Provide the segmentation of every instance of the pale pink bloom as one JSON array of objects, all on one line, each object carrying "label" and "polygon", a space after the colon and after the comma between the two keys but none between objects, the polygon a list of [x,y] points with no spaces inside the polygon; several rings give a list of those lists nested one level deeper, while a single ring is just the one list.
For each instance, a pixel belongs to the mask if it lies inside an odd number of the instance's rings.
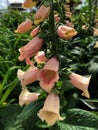
[{"label": "pale pink bloom", "polygon": [[20,94],[19,97],[19,105],[21,106],[25,104],[27,105],[32,102],[38,99],[38,97],[40,94],[36,92],[29,92],[25,87]]},{"label": "pale pink bloom", "polygon": [[21,81],[21,86],[24,87],[27,85],[32,83],[38,80],[37,77],[37,73],[38,75],[39,69],[36,67],[29,67],[29,69],[25,71],[23,71],[20,69],[18,69],[17,74],[18,79]]},{"label": "pale pink bloom", "polygon": [[52,126],[53,125],[57,122],[57,121],[62,120],[64,119],[61,117],[59,112],[60,108],[60,101],[59,96],[52,92],[52,93],[49,94],[46,99],[44,104],[43,108],[39,111],[38,116],[42,121],[46,121],[48,125]]},{"label": "pale pink bloom", "polygon": [[77,32],[74,28],[63,25],[60,25],[57,30],[57,32],[58,36],[64,39],[69,39],[75,36],[76,34],[77,36]]},{"label": "pale pink bloom", "polygon": [[37,25],[39,24],[47,18],[48,18],[48,17],[50,14],[50,7],[48,5],[47,8],[44,4],[42,5],[41,6],[36,13],[34,17],[34,24]]},{"label": "pale pink bloom", "polygon": [[42,69],[40,70],[38,76],[38,80],[40,81],[40,85],[42,89],[49,93],[50,93],[55,84],[55,82],[57,82],[59,78],[58,72],[59,68],[59,62],[57,58],[55,57],[51,57],[53,58],[49,59]]},{"label": "pale pink bloom", "polygon": [[34,56],[35,61],[39,64],[40,63],[44,63],[48,60],[45,55],[45,52],[44,51],[40,51],[35,55],[37,56]]},{"label": "pale pink bloom", "polygon": [[20,54],[19,59],[21,61],[25,59],[27,59],[35,55],[36,55],[36,54],[40,49],[41,48],[43,43],[43,39],[42,39],[37,36],[35,37],[27,44],[19,49]]},{"label": "pale pink bloom", "polygon": [[35,36],[38,34],[40,26],[38,26],[32,30],[30,34],[30,36],[34,37]]},{"label": "pale pink bloom", "polygon": [[33,25],[32,27],[33,22],[29,19],[27,19],[27,20],[23,22],[19,25],[18,26],[16,31],[15,29],[15,32],[20,33],[26,32],[32,29]]},{"label": "pale pink bloom", "polygon": [[85,77],[75,73],[71,73],[69,77],[70,78],[70,82],[77,88],[83,91],[83,95],[87,97],[87,98],[91,98],[90,97],[88,90],[88,87],[90,80],[91,77]]},{"label": "pale pink bloom", "polygon": [[31,7],[36,6],[37,2],[37,1],[30,0],[26,0],[22,3],[22,7],[25,8],[33,8]]}]

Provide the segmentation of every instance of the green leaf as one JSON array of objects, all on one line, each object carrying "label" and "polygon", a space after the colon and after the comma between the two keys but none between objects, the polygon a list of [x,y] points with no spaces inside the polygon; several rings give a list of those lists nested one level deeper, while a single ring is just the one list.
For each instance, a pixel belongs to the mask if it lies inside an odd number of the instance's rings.
[{"label": "green leaf", "polygon": [[13,130],[11,128],[13,125],[15,121],[18,114],[20,113],[21,109],[19,105],[15,104],[13,105],[8,105],[4,107],[0,108],[0,130]]},{"label": "green leaf", "polygon": [[95,114],[94,114],[91,112],[85,110],[73,108],[74,109],[69,109],[66,113],[66,119],[62,122],[58,122],[56,128],[57,126],[58,130],[98,130],[98,116]]},{"label": "green leaf", "polygon": [[42,101],[37,101],[33,102],[26,106],[24,108],[20,115],[19,114],[15,123],[15,126],[13,126],[20,129],[21,128],[22,129],[23,127],[23,130],[32,130],[36,123],[37,119],[38,119],[37,114],[39,110],[42,106],[43,102],[42,104]]},{"label": "green leaf", "polygon": [[88,69],[91,74],[93,71],[93,73],[97,71],[98,73],[98,56],[94,56],[93,58],[89,63],[89,68]]},{"label": "green leaf", "polygon": [[96,128],[92,128],[81,126],[77,126],[65,124],[60,122],[58,126],[58,130],[98,130]]}]

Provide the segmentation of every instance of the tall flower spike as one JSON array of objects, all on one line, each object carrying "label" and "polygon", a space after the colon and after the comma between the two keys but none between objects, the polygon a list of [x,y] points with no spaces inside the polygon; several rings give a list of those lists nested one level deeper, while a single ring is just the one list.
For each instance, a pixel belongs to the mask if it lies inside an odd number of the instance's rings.
[{"label": "tall flower spike", "polygon": [[50,93],[55,84],[55,82],[57,82],[59,78],[58,72],[59,68],[59,62],[57,58],[55,57],[51,57],[53,58],[49,59],[42,69],[39,71],[38,76],[38,80],[40,81],[40,85],[42,89],[49,93]]},{"label": "tall flower spike", "polygon": [[18,24],[17,30],[14,31],[18,33],[23,33],[28,31],[32,29],[33,25],[32,27],[33,22],[29,19],[27,19],[27,20],[23,22],[19,25]]},{"label": "tall flower spike", "polygon": [[52,92],[52,93],[49,94],[46,99],[43,107],[43,108],[39,111],[38,116],[43,122],[44,120],[48,123],[47,124],[51,126],[55,124],[56,122],[57,121],[62,120],[64,119],[60,116],[59,112],[60,106],[60,101],[59,96]]},{"label": "tall flower spike", "polygon": [[18,68],[17,75],[18,78],[21,82],[21,86],[24,87],[29,84],[33,83],[33,82],[37,81],[37,75],[39,71],[40,70],[36,67],[30,67],[27,71],[23,71],[19,69]]},{"label": "tall flower spike", "polygon": [[47,8],[45,5],[41,5],[41,6],[36,13],[34,17],[34,24],[37,25],[39,24],[47,18],[48,18],[48,17],[50,14],[50,7],[48,6]]},{"label": "tall flower spike", "polygon": [[29,0],[25,0],[22,5],[23,8],[33,8],[31,7],[36,6],[37,2],[38,1]]},{"label": "tall flower spike", "polygon": [[88,78],[75,73],[71,73],[69,77],[70,78],[70,82],[77,88],[83,91],[83,94],[81,94],[88,98],[90,98],[89,92],[88,91],[88,87],[90,80],[91,77],[88,77]]},{"label": "tall flower spike", "polygon": [[57,33],[59,37],[65,39],[69,39],[75,36],[76,34],[77,36],[77,31],[73,28],[63,25],[60,25],[57,30]]},{"label": "tall flower spike", "polygon": [[36,55],[36,54],[40,49],[42,47],[43,39],[42,39],[37,36],[35,37],[27,44],[19,49],[20,54],[19,59],[21,61],[25,59],[28,59],[33,56]]},{"label": "tall flower spike", "polygon": [[38,99],[38,97],[40,94],[36,92],[29,92],[25,87],[20,94],[19,97],[19,105],[21,106],[25,104],[27,105],[32,102]]}]

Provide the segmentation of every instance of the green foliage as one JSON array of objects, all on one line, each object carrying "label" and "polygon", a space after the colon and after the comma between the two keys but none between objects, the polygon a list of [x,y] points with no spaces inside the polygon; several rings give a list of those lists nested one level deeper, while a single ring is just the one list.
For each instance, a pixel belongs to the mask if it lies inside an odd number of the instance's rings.
[{"label": "green foliage", "polygon": [[17,116],[21,111],[22,110],[19,105],[15,104],[13,105],[8,105],[1,108],[0,109],[0,129],[3,130],[12,130],[12,127],[15,121]]},{"label": "green foliage", "polygon": [[97,130],[98,128],[98,116],[97,116],[91,112],[85,111],[85,110],[73,108],[74,109],[69,109],[66,113],[66,117],[64,121],[63,122],[59,122],[56,127],[59,129],[57,130]]}]

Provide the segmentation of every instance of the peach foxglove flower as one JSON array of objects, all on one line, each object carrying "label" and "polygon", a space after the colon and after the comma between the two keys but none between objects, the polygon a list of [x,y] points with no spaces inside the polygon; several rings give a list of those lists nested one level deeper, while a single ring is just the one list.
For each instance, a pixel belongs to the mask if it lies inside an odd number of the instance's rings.
[{"label": "peach foxglove flower", "polygon": [[64,39],[69,39],[75,36],[76,34],[77,36],[77,32],[74,28],[63,25],[60,25],[57,30],[57,32],[58,36]]},{"label": "peach foxglove flower", "polygon": [[25,87],[20,94],[19,97],[19,105],[21,106],[25,104],[27,105],[32,102],[38,99],[38,97],[40,94],[36,92],[29,92]]},{"label": "peach foxglove flower", "polygon": [[30,68],[26,71],[22,71],[21,69],[18,69],[17,74],[18,79],[21,81],[21,86],[24,87],[29,84],[33,83],[33,82],[37,81],[37,75],[39,71],[40,70],[36,67],[28,67]]},{"label": "peach foxglove flower", "polygon": [[28,31],[32,29],[33,25],[32,27],[33,22],[29,19],[27,19],[27,20],[23,22],[19,25],[18,26],[17,30],[14,31],[18,33],[23,33]]},{"label": "peach foxglove flower", "polygon": [[36,13],[34,17],[34,24],[37,25],[39,24],[47,18],[48,18],[48,17],[50,14],[50,7],[48,6],[47,8],[44,4],[42,5],[41,6]]},{"label": "peach foxglove flower", "polygon": [[77,88],[83,91],[83,94],[81,94],[88,98],[90,98],[90,96],[88,90],[88,86],[90,81],[90,77],[85,77],[75,73],[71,73],[69,77],[70,78],[70,82]]},{"label": "peach foxglove flower", "polygon": [[27,59],[35,55],[40,49],[42,47],[43,39],[42,39],[37,36],[35,37],[27,44],[19,49],[20,54],[19,59],[21,61],[25,59]]},{"label": "peach foxglove flower", "polygon": [[43,107],[43,108],[39,111],[38,116],[43,122],[44,120],[48,123],[47,124],[51,126],[55,124],[56,122],[57,121],[62,120],[64,119],[60,116],[59,112],[60,106],[60,101],[59,96],[52,92],[52,93],[49,94],[46,99]]},{"label": "peach foxglove flower", "polygon": [[37,2],[38,1],[29,0],[25,0],[22,5],[23,8],[33,8],[31,7],[36,6]]},{"label": "peach foxglove flower", "polygon": [[37,64],[46,62],[48,60],[45,55],[45,52],[43,51],[39,51],[34,58],[37,63]]},{"label": "peach foxglove flower", "polygon": [[42,89],[49,93],[50,93],[55,84],[55,82],[57,82],[59,78],[58,72],[59,68],[59,62],[57,58],[55,57],[53,57],[47,61],[43,68],[39,71],[38,76],[38,80],[40,81],[40,85]]},{"label": "peach foxglove flower", "polygon": [[41,26],[38,26],[32,30],[30,34],[30,36],[34,37],[35,36],[38,34],[39,30],[39,27]]}]

